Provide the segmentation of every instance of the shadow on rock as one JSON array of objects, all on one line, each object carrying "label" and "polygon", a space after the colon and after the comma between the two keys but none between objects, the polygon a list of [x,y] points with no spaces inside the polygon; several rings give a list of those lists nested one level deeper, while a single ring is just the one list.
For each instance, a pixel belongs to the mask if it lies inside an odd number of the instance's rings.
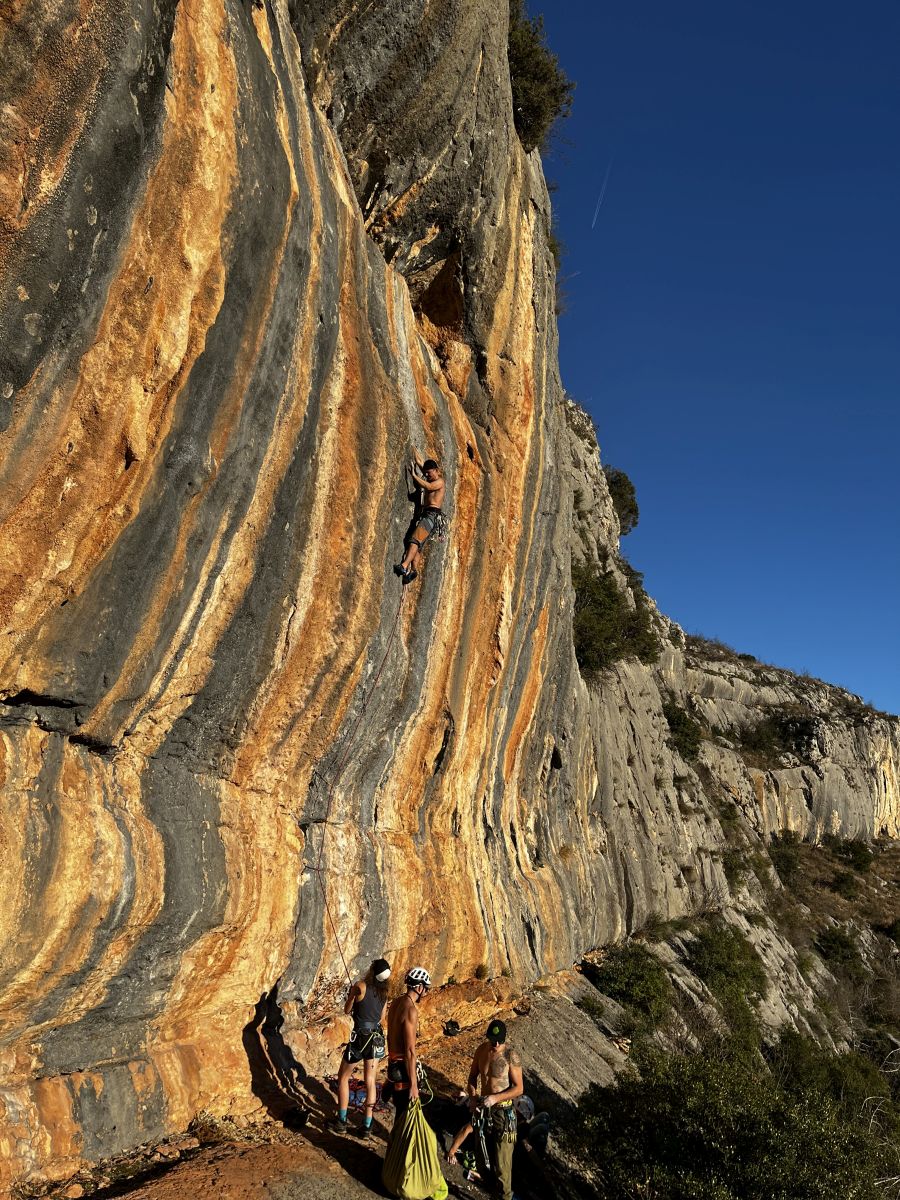
[{"label": "shadow on rock", "polygon": [[254,1015],[242,1031],[242,1040],[251,1072],[251,1087],[270,1115],[288,1128],[296,1130],[304,1127],[309,1117],[309,1108],[301,1086],[307,1082],[307,1072],[296,1059],[280,1033],[284,1020],[277,998],[278,984],[271,991],[262,993],[254,1009]]},{"label": "shadow on rock", "polygon": [[[380,1181],[384,1144],[379,1139],[374,1149],[350,1136],[333,1134],[312,1124],[310,1117],[323,1119],[334,1114],[336,1107],[336,1097],[329,1087],[308,1073],[297,1060],[281,1033],[285,1021],[278,1002],[278,984],[260,996],[251,1019],[242,1031],[242,1040],[250,1068],[252,1089],[271,1117],[290,1130],[303,1132],[309,1141],[332,1156],[350,1176],[374,1191],[384,1194]],[[385,1138],[388,1130],[378,1130]]]}]

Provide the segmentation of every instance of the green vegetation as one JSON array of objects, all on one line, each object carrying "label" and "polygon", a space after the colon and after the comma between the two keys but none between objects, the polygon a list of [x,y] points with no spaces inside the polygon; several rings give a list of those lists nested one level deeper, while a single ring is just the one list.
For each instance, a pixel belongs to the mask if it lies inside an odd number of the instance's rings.
[{"label": "green vegetation", "polygon": [[869,870],[874,860],[874,853],[866,843],[859,839],[846,839],[833,835],[826,835],[823,839],[823,844],[830,852],[850,866],[852,870],[863,873]]},{"label": "green vegetation", "polygon": [[860,983],[865,979],[866,974],[861,955],[855,938],[850,932],[837,926],[831,926],[822,931],[815,940],[816,949],[832,970],[842,975],[851,983]]},{"label": "green vegetation", "polygon": [[687,761],[693,761],[697,758],[703,735],[702,727],[695,719],[671,697],[663,703],[663,711],[670,730],[669,744]]},{"label": "green vegetation", "polygon": [[[733,647],[719,639],[706,637],[702,635],[687,633],[685,637],[686,648],[688,652],[699,658],[703,658],[714,661],[737,661],[745,657],[737,652]],[[749,660],[753,656],[745,656]]]},{"label": "green vegetation", "polygon": [[745,997],[759,997],[765,992],[767,981],[765,972],[756,951],[740,930],[721,921],[709,923],[702,929],[689,947],[688,962],[694,972],[719,999],[735,994]]},{"label": "green vegetation", "polygon": [[[632,1068],[607,1089],[592,1084],[565,1136],[571,1149],[592,1167],[605,1200],[633,1200],[638,1197],[680,1200],[860,1200],[881,1195],[877,1181],[898,1171],[898,1154],[890,1139],[898,1130],[897,1115],[883,1079],[858,1055],[836,1056],[793,1034],[780,1042],[767,1065],[757,1052],[749,1054],[740,1039],[718,1039],[699,1055],[683,1056],[643,1045],[632,1055]],[[868,1095],[884,1101],[878,1111],[865,1103]]]},{"label": "green vegetation", "polygon": [[766,765],[774,764],[779,757],[787,751],[782,736],[781,725],[777,717],[770,715],[759,721],[756,725],[740,730],[738,736],[741,750],[749,754]]},{"label": "green vegetation", "polygon": [[721,856],[722,868],[729,885],[733,888],[743,883],[747,876],[749,870],[746,852],[734,846],[723,851]]},{"label": "green vegetation", "polygon": [[489,969],[487,963],[481,963],[475,967],[475,978],[482,981],[487,979],[489,974]]},{"label": "green vegetation", "polygon": [[618,517],[622,536],[629,534],[637,525],[639,521],[639,511],[634,484],[628,475],[622,470],[606,465],[603,469],[614,508]]},{"label": "green vegetation", "polygon": [[782,883],[787,887],[793,886],[797,878],[800,864],[800,851],[801,839],[795,831],[785,830],[780,834],[773,834],[771,840],[769,848],[769,855],[773,865]]},{"label": "green vegetation", "polygon": [[652,626],[650,611],[640,574],[622,560],[619,565],[625,573],[631,589],[631,597],[621,589],[612,573],[592,564],[572,564],[572,579],[575,595],[573,630],[576,659],[585,673],[594,674],[611,666],[615,661],[634,655],[647,664],[658,659],[659,645]]},{"label": "green vegetation", "polygon": [[540,16],[532,18],[527,15],[523,0],[510,0],[508,54],[511,81],[515,129],[526,151],[545,148],[551,131],[557,120],[567,117],[571,111],[574,83],[568,79],[556,56],[547,46],[543,20]]},{"label": "green vegetation", "polygon": [[759,1024],[752,1005],[766,990],[767,978],[759,956],[740,930],[721,921],[705,925],[689,948],[687,957],[688,965],[706,985],[716,998],[735,1044],[739,1043],[749,1050],[757,1049],[760,1038]]},{"label": "green vegetation", "polygon": [[639,944],[631,943],[611,948],[599,964],[586,962],[583,968],[585,973],[598,990],[624,1007],[629,1018],[629,1033],[649,1033],[661,1023],[671,1008],[674,997],[673,988],[664,966],[654,955]]},{"label": "green vegetation", "polygon": [[857,875],[849,871],[837,871],[831,882],[831,889],[837,894],[848,900],[856,900],[862,892],[862,884]]},{"label": "green vegetation", "polygon": [[640,930],[640,936],[650,941],[659,942],[667,941],[671,936],[689,929],[694,922],[694,918],[690,916],[684,916],[665,920],[660,913],[654,910],[648,914],[644,923]]}]

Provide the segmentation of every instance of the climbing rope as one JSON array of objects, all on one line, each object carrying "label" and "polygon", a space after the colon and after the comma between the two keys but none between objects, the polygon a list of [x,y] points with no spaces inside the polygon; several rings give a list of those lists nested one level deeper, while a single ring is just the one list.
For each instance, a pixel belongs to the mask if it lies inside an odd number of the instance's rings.
[{"label": "climbing rope", "polygon": [[317,875],[326,913],[348,981],[352,987],[353,983],[340,938],[328,901],[322,869],[326,833],[329,822],[335,790],[344,770],[349,762],[354,738],[386,664],[397,630],[406,592],[403,587],[383,658],[376,672],[348,736],[344,753],[338,762],[328,790],[324,817],[322,823],[322,836],[316,866],[310,869]]}]

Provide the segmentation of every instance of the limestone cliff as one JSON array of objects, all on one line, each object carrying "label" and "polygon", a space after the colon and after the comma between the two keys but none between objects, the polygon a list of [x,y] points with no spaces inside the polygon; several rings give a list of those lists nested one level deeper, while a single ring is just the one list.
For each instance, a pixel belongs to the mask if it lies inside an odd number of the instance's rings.
[{"label": "limestone cliff", "polygon": [[[274,992],[296,1034],[325,1011],[344,975],[382,951],[399,965],[423,961],[439,981],[486,969],[527,982],[640,925],[647,915],[691,912],[725,889],[714,788],[730,788],[759,833],[782,827],[897,836],[899,729],[817,684],[804,699],[806,750],[767,770],[747,764],[728,734],[798,700],[786,674],[685,655],[681,631],[656,618],[667,649],[656,669],[625,660],[593,684],[581,679],[572,644],[571,555],[614,556],[618,530],[589,424],[564,398],[558,377],[548,199],[537,154],[524,155],[512,127],[505,7],[477,0],[361,6],[342,0],[204,0],[18,4],[4,5],[0,219],[0,1179],[65,1175],[76,1165],[184,1126],[198,1110],[245,1112],[256,1106],[241,1035],[261,994]],[[402,469],[414,446],[439,456],[448,482],[450,540],[430,546],[419,581],[403,594],[393,572],[411,514]],[[709,730],[698,773],[671,749],[662,695],[690,704]]]}]

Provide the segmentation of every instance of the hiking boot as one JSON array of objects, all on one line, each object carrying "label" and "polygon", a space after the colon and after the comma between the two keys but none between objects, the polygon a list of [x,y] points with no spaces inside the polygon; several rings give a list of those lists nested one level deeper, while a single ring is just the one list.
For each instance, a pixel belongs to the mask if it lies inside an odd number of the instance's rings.
[{"label": "hiking boot", "polygon": [[323,1128],[328,1132],[341,1135],[350,1132],[350,1126],[348,1120],[342,1120],[336,1115],[327,1119],[324,1123]]},{"label": "hiking boot", "polygon": [[358,1126],[353,1129],[353,1133],[362,1143],[371,1143],[375,1141],[374,1129],[372,1127]]}]

